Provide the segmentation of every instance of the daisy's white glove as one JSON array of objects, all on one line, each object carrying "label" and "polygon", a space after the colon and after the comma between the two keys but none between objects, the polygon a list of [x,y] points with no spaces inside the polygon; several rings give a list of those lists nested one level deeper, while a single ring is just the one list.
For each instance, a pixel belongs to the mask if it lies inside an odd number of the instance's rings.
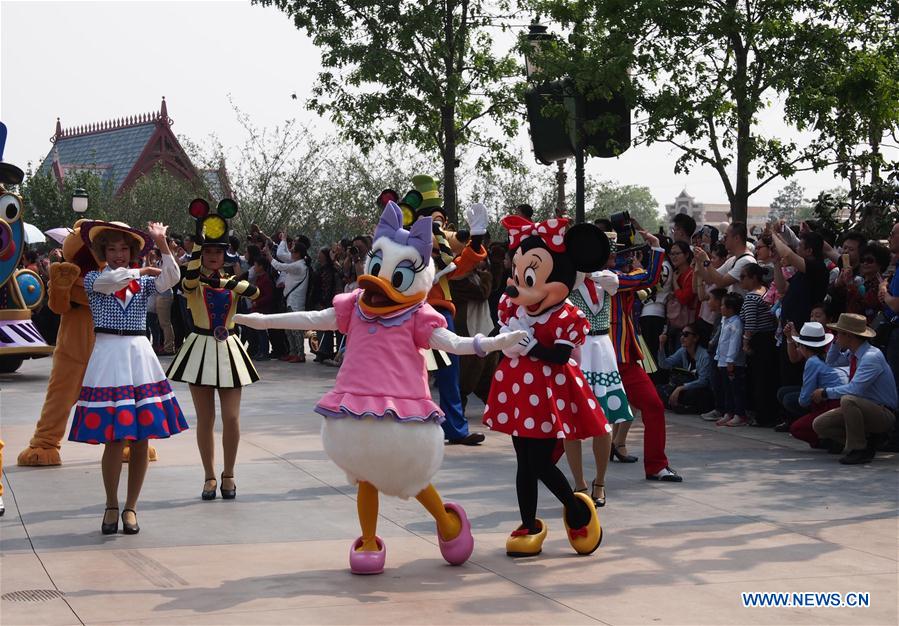
[{"label": "daisy's white glove", "polygon": [[233,318],[234,323],[249,327],[255,329],[266,329],[268,326],[266,322],[266,315],[259,313],[251,313],[249,314],[236,314]]}]

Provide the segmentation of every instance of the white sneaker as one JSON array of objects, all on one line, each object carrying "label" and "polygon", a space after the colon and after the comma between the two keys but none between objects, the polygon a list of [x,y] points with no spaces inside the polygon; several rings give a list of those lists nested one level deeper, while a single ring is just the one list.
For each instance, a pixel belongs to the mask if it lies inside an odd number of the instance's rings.
[{"label": "white sneaker", "polygon": [[716,421],[724,416],[719,412],[715,409],[707,412],[700,415],[701,418],[706,421]]},{"label": "white sneaker", "polygon": [[721,418],[716,421],[716,426],[724,426],[728,424],[732,420],[734,416],[732,414],[726,413]]},{"label": "white sneaker", "polygon": [[726,426],[731,427],[737,427],[748,426],[752,420],[747,416],[734,416],[733,419],[726,423]]}]

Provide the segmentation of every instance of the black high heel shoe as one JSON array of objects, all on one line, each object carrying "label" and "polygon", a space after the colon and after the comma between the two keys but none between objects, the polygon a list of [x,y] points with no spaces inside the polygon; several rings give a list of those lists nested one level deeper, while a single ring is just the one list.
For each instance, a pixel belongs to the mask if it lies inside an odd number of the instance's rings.
[{"label": "black high heel shoe", "polygon": [[[236,499],[236,483],[233,488],[226,490],[222,485],[221,489],[222,499]],[[226,476],[222,473],[221,477],[223,485],[225,478],[229,478],[233,480],[235,476]]]},{"label": "black high heel shoe", "polygon": [[[204,484],[204,488],[201,493],[202,500],[214,500],[216,497],[217,489],[217,483],[216,478],[212,477],[210,478],[206,478]],[[211,481],[214,483],[211,490],[205,489],[206,483]]]},{"label": "black high heel shoe", "polygon": [[125,521],[125,513],[130,512],[134,513],[136,521],[136,511],[133,509],[127,508],[123,509],[122,516],[123,534],[130,535],[138,534],[140,530],[138,523],[131,524]]},{"label": "black high heel shoe", "polygon": [[[606,502],[606,493],[604,487],[604,483],[599,485],[594,481],[592,482],[591,499],[593,500],[595,508],[600,508],[605,506]],[[602,497],[593,497],[592,492],[594,492],[598,486],[602,491]]]},{"label": "black high heel shoe", "polygon": [[104,511],[104,515],[103,520],[101,523],[101,533],[105,535],[109,535],[116,534],[118,530],[118,514],[113,523],[105,523],[105,515],[106,511],[113,510],[118,511],[118,507],[107,507]]},{"label": "black high heel shoe", "polygon": [[[610,455],[610,460],[616,460],[622,463],[635,463],[638,461],[638,457],[625,454],[621,453],[616,445],[612,444]],[[622,448],[626,448],[626,445],[623,445]]]}]

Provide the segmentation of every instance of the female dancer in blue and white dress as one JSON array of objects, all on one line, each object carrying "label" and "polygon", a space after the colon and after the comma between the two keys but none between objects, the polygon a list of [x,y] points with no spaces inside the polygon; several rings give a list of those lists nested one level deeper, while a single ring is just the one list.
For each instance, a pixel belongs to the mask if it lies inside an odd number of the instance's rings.
[{"label": "female dancer in blue and white dress", "polygon": [[[102,461],[102,472],[107,501],[101,531],[105,534],[114,534],[118,528],[118,490],[125,440],[130,442],[130,453],[127,496],[122,519],[125,534],[136,534],[139,530],[136,515],[137,502],[148,465],[148,439],[164,438],[189,428],[159,362],[146,336],[147,301],[151,294],[171,288],[181,278],[178,265],[166,242],[167,227],[159,223],[149,223],[149,235],[119,222],[94,221],[83,224],[80,231],[86,243],[92,247],[97,257],[107,263],[105,270],[88,272],[83,279],[95,327],[96,339],[86,370],[69,437],[73,441],[105,445]],[[130,264],[150,250],[154,241],[162,253],[163,267],[129,268]]]},{"label": "female dancer in blue and white dress", "polygon": [[[606,269],[588,274],[570,294],[569,300],[585,314],[591,328],[584,344],[580,349],[580,367],[588,384],[599,401],[608,421],[614,428],[617,424],[631,422],[634,418],[629,406],[618,371],[616,354],[609,333],[611,297],[617,292],[619,281],[615,273]],[[597,507],[604,507],[606,498],[604,483],[605,474],[610,459],[611,441],[610,437],[593,437],[592,444],[596,467],[596,475],[590,487],[590,495]],[[575,481],[575,490],[586,493],[588,489],[583,472],[581,440],[565,440],[566,456]]]}]

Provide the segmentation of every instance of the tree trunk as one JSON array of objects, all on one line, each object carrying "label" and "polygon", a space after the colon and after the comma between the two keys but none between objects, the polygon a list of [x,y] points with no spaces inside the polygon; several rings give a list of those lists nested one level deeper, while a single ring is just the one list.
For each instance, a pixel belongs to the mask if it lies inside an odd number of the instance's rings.
[{"label": "tree trunk", "polygon": [[447,214],[448,223],[460,227],[457,221],[457,196],[455,170],[456,166],[456,137],[454,121],[454,107],[444,105],[441,109],[443,132],[445,141],[443,155],[443,193],[444,209]]},{"label": "tree trunk", "polygon": [[743,222],[749,228],[748,222],[749,150],[751,135],[751,126],[752,112],[749,101],[750,97],[748,83],[748,48],[741,39],[739,33],[734,32],[731,39],[734,51],[735,68],[734,85],[734,96],[736,101],[737,115],[737,142],[736,176],[734,195],[731,201],[731,222]]},{"label": "tree trunk", "polygon": [[446,82],[446,90],[441,108],[441,117],[442,133],[444,138],[443,161],[443,189],[444,209],[447,215],[447,222],[459,228],[457,221],[457,195],[455,171],[456,165],[456,145],[457,136],[455,124],[455,114],[456,90],[459,78],[455,62],[457,45],[464,45],[464,38],[457,42],[454,21],[456,3],[450,0],[444,6],[444,31],[446,50],[444,60],[444,67]]}]

